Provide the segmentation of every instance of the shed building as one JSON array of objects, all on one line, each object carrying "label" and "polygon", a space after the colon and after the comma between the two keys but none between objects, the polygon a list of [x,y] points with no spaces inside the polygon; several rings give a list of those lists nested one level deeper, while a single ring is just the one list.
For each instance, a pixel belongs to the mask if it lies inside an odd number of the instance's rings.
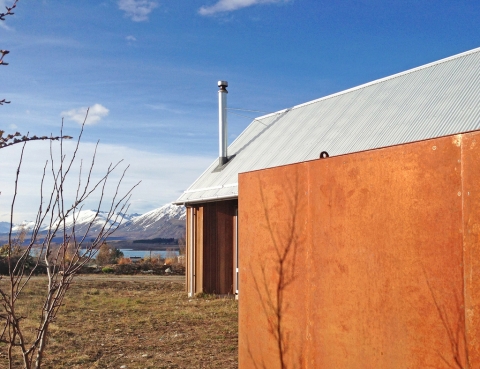
[{"label": "shed building", "polygon": [[[243,247],[238,242],[238,198],[243,195],[238,191],[238,174],[246,172],[318,159],[322,152],[327,152],[330,157],[386,147],[479,130],[480,126],[480,47],[463,53],[283,110],[256,118],[226,149],[225,138],[226,123],[225,110],[220,104],[220,147],[219,160],[215,160],[195,182],[175,202],[187,206],[187,289],[190,296],[200,292],[223,294],[238,293],[238,248]],[[224,85],[219,94],[221,99],[227,95]]]}]

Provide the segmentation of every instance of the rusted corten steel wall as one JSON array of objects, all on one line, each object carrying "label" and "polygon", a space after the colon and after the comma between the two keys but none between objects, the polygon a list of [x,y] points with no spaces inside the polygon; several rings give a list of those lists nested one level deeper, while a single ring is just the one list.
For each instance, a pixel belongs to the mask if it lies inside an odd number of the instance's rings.
[{"label": "rusted corten steel wall", "polygon": [[480,368],[480,132],[475,132],[242,174],[239,178],[239,248],[240,282],[239,317],[239,365],[240,369],[253,368]]},{"label": "rusted corten steel wall", "polygon": [[[234,223],[237,206],[237,200],[230,200],[198,204],[187,209],[187,271],[186,275],[187,285],[187,291],[191,291],[191,247],[195,247],[195,293],[203,292],[207,293],[226,294],[233,294],[234,260]],[[194,225],[192,234],[192,213],[194,213],[193,221]],[[194,242],[190,242],[193,236]]]}]

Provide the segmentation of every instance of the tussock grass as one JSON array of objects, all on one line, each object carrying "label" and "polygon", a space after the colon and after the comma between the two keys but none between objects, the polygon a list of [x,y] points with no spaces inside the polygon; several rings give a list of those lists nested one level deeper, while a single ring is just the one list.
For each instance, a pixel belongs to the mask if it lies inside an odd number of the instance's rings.
[{"label": "tussock grass", "polygon": [[[68,292],[57,320],[52,324],[43,368],[119,368],[125,364],[127,369],[142,368],[220,368],[224,369],[237,368],[237,302],[232,299],[220,299],[210,295],[188,300],[185,292],[184,277],[140,276],[103,276],[95,275],[79,277]],[[33,307],[40,302],[42,286],[46,281],[44,277],[35,277],[27,291],[21,307],[29,317],[23,323],[30,334],[34,333],[34,320],[39,318],[38,309]],[[5,345],[0,345],[0,368],[6,367]]]}]

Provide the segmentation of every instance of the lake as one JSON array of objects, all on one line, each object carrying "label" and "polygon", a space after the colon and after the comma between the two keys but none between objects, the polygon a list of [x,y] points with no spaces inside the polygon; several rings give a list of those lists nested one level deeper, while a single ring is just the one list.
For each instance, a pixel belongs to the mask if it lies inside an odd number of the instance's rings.
[{"label": "lake", "polygon": [[[161,256],[159,257],[164,258],[168,255],[172,255],[172,253],[176,256],[180,255],[178,250],[167,251],[161,250],[142,250],[124,249],[120,248],[122,249],[119,249],[123,254],[125,258],[137,258],[152,257],[156,257]],[[31,255],[36,255],[36,249],[32,249],[31,251]],[[85,251],[86,250],[81,250],[80,255],[81,253],[82,256]]]},{"label": "lake", "polygon": [[142,258],[147,257],[154,257],[159,256],[163,258],[167,255],[167,254],[172,255],[172,253],[176,256],[180,255],[179,254],[178,250],[168,251],[164,251],[144,250],[120,249],[120,250],[124,255],[125,258],[138,257]]}]

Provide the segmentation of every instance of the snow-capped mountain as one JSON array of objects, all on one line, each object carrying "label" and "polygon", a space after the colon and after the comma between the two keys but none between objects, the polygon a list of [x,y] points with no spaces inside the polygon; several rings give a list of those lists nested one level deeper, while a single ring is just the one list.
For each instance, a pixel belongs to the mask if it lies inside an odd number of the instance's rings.
[{"label": "snow-capped mountain", "polygon": [[185,233],[185,226],[186,208],[183,206],[179,206],[171,204],[167,204],[161,207],[134,218],[121,225],[115,234],[116,237],[120,236],[129,239],[165,237],[171,237],[175,238],[184,237]]},{"label": "snow-capped mountain", "polygon": [[[115,224],[122,223],[112,237],[129,240],[138,239],[148,239],[160,237],[169,238],[177,238],[184,237],[185,231],[185,222],[186,210],[184,206],[177,206],[172,204],[168,204],[148,212],[142,215],[136,214],[125,214],[119,213],[117,217],[110,220],[110,224],[117,225]],[[69,215],[66,220],[66,225],[69,229],[75,224],[76,233],[80,234],[86,231],[88,226],[93,222],[89,232],[92,235],[103,227],[108,216],[108,212],[99,212],[95,219],[96,210],[83,210],[75,215],[75,220],[73,214]],[[34,222],[25,221],[20,224],[16,224],[12,229],[16,233],[23,227],[27,229],[33,229]],[[9,223],[3,221],[0,228],[0,233],[7,233]],[[45,231],[49,228],[45,224],[40,231]]]},{"label": "snow-capped mountain", "polygon": [[[83,210],[74,214],[72,212],[65,220],[66,229],[69,229],[75,226],[79,233],[86,230],[91,223],[91,231],[99,231],[104,224],[105,224],[109,213],[100,211],[98,214],[95,210]],[[133,219],[135,215],[130,215],[119,213],[117,216],[111,217],[108,223],[113,225]],[[23,228],[31,230],[34,226],[34,221],[25,221],[12,227],[14,232],[18,232]],[[49,224],[44,224],[40,230],[45,232],[48,228]]]}]

